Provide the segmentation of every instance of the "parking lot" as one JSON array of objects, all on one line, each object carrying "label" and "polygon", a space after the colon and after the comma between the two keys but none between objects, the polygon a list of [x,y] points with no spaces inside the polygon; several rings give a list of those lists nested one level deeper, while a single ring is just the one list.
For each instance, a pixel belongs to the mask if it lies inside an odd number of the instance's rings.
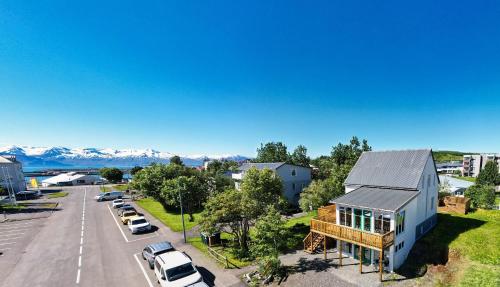
[{"label": "parking lot", "polygon": [[221,268],[192,246],[183,242],[182,235],[171,231],[150,215],[137,207],[137,211],[143,214],[153,227],[151,231],[133,235],[125,224],[124,225],[110,201],[98,202],[93,198],[100,192],[98,187],[72,187],[63,189],[69,192],[68,197],[61,200],[58,211],[48,218],[9,222],[0,224],[0,249],[3,254],[0,258],[0,287],[21,286],[146,286],[150,287],[159,286],[155,274],[140,254],[146,245],[163,241],[171,241],[175,248],[189,256],[209,286],[242,286],[240,279],[230,272]]}]

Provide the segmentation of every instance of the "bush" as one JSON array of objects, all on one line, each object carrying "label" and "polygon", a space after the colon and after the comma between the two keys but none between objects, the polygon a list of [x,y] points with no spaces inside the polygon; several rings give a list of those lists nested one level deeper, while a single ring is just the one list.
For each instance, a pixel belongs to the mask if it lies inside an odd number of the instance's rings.
[{"label": "bush", "polygon": [[471,199],[472,207],[477,208],[491,209],[495,203],[495,190],[494,186],[480,185],[476,184],[468,188],[465,192],[465,196]]}]

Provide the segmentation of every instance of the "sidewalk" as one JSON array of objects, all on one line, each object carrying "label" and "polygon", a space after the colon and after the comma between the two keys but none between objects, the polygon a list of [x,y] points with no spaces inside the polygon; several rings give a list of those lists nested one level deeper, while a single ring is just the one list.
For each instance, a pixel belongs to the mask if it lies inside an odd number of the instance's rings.
[{"label": "sidewalk", "polygon": [[136,204],[134,204],[139,212],[150,215],[148,218],[152,224],[159,227],[158,232],[167,238],[173,244],[176,249],[186,252],[191,257],[193,261],[199,268],[201,273],[203,273],[204,277],[209,276],[214,276],[211,278],[205,278],[209,281],[213,281],[216,286],[246,286],[240,279],[246,269],[225,269],[218,265],[215,261],[208,257],[193,246],[184,242],[182,233],[174,232],[168,227],[151,215],[145,210]]}]

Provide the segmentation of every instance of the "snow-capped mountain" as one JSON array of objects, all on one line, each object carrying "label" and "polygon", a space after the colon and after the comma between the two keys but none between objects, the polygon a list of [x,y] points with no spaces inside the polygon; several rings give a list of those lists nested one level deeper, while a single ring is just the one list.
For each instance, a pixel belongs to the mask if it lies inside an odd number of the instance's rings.
[{"label": "snow-capped mountain", "polygon": [[[54,147],[45,147],[15,146],[8,146],[0,147],[0,155],[16,155],[17,159],[22,162],[24,167],[48,167],[52,168],[63,167],[99,167],[108,166],[131,167],[137,165],[146,165],[154,162],[167,163],[174,154],[167,152],[163,152],[151,149],[142,149],[80,148]],[[186,165],[195,166],[202,165],[204,160],[215,159],[220,159],[240,161],[248,159],[246,156],[225,154],[226,155],[206,155],[180,156],[182,160]]]}]

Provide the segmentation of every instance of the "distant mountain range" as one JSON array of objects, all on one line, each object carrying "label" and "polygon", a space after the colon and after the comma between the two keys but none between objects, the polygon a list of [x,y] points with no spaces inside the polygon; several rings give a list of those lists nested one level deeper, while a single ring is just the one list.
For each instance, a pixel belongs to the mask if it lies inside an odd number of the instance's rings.
[{"label": "distant mountain range", "polygon": [[[127,167],[132,167],[138,165],[143,166],[154,162],[167,163],[174,154],[167,152],[162,152],[151,149],[113,149],[107,148],[103,149],[97,148],[78,148],[56,147],[43,147],[15,146],[8,146],[0,147],[0,155],[15,155],[18,161],[22,163],[24,167],[51,168],[57,168],[88,167],[97,168],[106,166]],[[228,155],[206,155],[180,156],[185,165],[194,166],[202,165],[205,160],[216,159],[243,161],[249,158],[244,156],[227,154]]]}]

